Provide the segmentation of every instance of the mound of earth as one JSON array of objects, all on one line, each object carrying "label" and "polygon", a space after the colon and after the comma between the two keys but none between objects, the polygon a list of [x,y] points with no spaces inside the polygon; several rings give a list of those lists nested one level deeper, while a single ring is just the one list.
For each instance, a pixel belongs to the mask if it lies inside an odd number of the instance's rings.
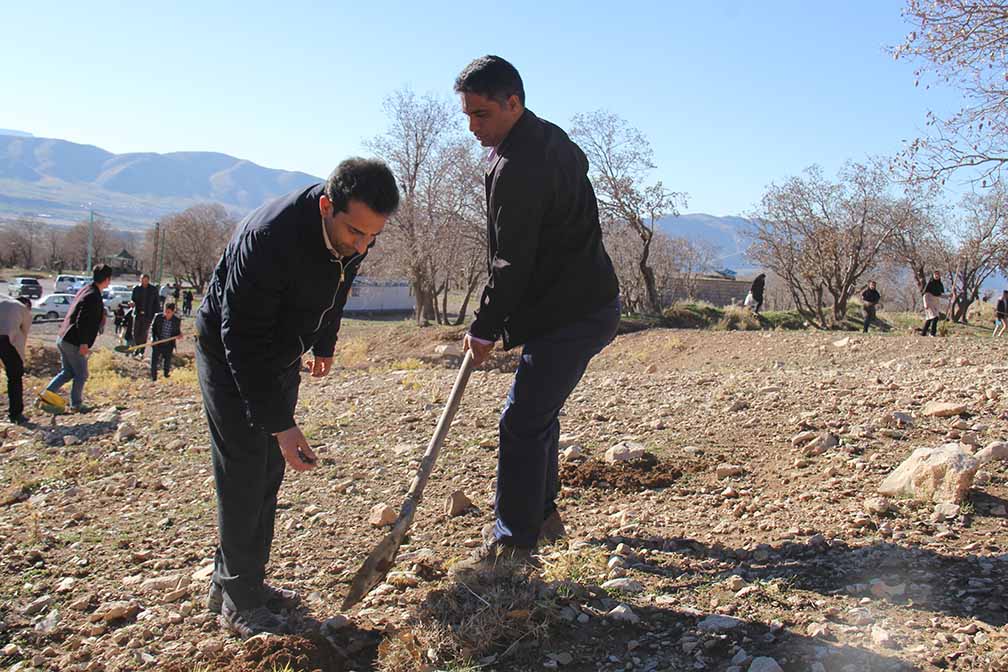
[{"label": "mound of earth", "polygon": [[667,461],[659,460],[654,454],[646,452],[639,458],[631,461],[611,463],[592,458],[578,464],[566,463],[561,466],[561,481],[566,486],[574,488],[593,488],[631,492],[667,487],[682,476],[682,472]]}]

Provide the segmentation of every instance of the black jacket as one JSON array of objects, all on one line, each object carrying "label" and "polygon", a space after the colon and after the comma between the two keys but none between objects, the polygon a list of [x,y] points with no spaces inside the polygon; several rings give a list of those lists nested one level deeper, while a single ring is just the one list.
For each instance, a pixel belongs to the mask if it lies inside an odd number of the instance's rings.
[{"label": "black jacket", "polygon": [[620,290],[611,261],[603,245],[596,197],[588,177],[588,160],[582,151],[561,129],[526,110],[496,151],[496,158],[486,174],[488,253],[488,278],[470,332],[477,337],[492,341],[502,336],[507,349],[524,343],[530,338],[564,326],[615,300]]},{"label": "black jacket", "polygon": [[287,408],[280,380],[300,363],[301,355],[310,349],[318,357],[332,357],[348,292],[364,255],[343,259],[334,258],[325,246],[318,203],[324,185],[319,184],[269,202],[246,216],[240,223],[216,267],[195,321],[201,347],[227,362],[252,424],[274,434],[296,424]]},{"label": "black jacket", "polygon": [[131,295],[131,299],[134,304],[135,315],[144,320],[151,320],[158,311],[160,303],[157,289],[153,284],[148,284],[146,288],[141,285],[134,286]]},{"label": "black jacket", "polygon": [[89,283],[76,294],[65,317],[61,324],[59,331],[59,337],[66,342],[79,346],[85,344],[90,348],[93,344],[105,320],[105,312],[101,292],[94,283]]},{"label": "black jacket", "polygon": [[[150,336],[151,341],[156,341],[171,337],[177,336],[181,334],[181,320],[177,315],[173,315],[170,321],[170,330],[168,336],[162,333],[164,321],[167,319],[164,313],[158,313],[154,318],[152,322]],[[162,343],[155,347],[173,351],[177,342],[173,340],[166,343]]]},{"label": "black jacket", "polygon": [[940,297],[945,292],[943,284],[940,279],[931,278],[924,289],[924,293],[925,293]]},{"label": "black jacket", "polygon": [[861,296],[862,300],[865,304],[869,304],[873,305],[878,303],[880,300],[880,294],[876,289],[867,288],[862,292]]},{"label": "black jacket", "polygon": [[765,284],[765,275],[761,274],[755,278],[751,286],[750,291],[754,299],[758,302],[762,302],[764,298]]},{"label": "black jacket", "polygon": [[997,301],[996,310],[996,315],[999,319],[1008,316],[1008,302],[1003,298]]}]

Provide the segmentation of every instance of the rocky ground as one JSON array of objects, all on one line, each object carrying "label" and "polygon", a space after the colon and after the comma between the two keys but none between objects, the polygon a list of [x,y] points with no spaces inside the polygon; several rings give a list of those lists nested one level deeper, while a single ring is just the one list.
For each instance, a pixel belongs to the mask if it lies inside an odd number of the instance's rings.
[{"label": "rocky ground", "polygon": [[[959,442],[970,452],[1008,436],[1008,341],[964,337],[852,336],[806,332],[732,333],[660,330],[623,335],[596,360],[564,410],[561,510],[570,536],[564,542],[543,548],[538,570],[485,576],[454,575],[447,570],[479,543],[480,528],[491,520],[497,419],[514,360],[503,355],[473,376],[394,574],[362,603],[344,615],[338,609],[355,569],[386,530],[371,523],[385,505],[398,509],[454,378],[457,359],[434,348],[453,342],[459,331],[350,323],[339,345],[339,368],[325,380],[304,379],[298,418],[320,455],[319,467],[306,475],[289,472],[282,488],[270,580],[302,591],[304,602],[291,616],[294,634],[241,643],[223,634],[203,604],[215,538],[213,484],[199,396],[185,346],[171,381],[145,381],[143,364],[109,352],[95,357],[88,398],[98,407],[90,415],[43,418],[32,428],[0,426],[0,664],[10,670],[169,670],[173,672],[321,670],[726,670],[739,671],[1008,670],[1008,528],[1008,469],[1003,461],[984,464],[961,507],[878,496],[879,483],[917,447]],[[56,359],[38,336],[32,351],[29,395],[55,370]],[[925,415],[925,405],[936,400],[962,406],[951,418]]]}]

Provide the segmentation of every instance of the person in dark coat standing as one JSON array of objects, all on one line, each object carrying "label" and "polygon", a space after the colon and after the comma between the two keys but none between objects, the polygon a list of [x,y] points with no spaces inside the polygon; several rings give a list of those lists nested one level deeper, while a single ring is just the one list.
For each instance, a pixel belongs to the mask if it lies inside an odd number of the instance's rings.
[{"label": "person in dark coat standing", "polygon": [[196,364],[209,430],[216,490],[219,543],[207,603],[208,610],[220,614],[220,624],[240,636],[282,631],[286,625],[278,610],[297,599],[296,592],[272,586],[264,582],[272,542],[277,499],[286,464],[298,471],[312,469],[316,457],[294,418],[303,354],[312,351],[309,367],[313,378],[328,375],[345,304],[358,268],[400,200],[395,178],[384,162],[354,158],[341,162],[325,183],[313,185],[263,205],[242,219],[214,271],[204,300],[196,315]]},{"label": "person in dark coat standing", "polygon": [[61,356],[62,370],[51,380],[46,389],[57,394],[64,384],[72,380],[70,403],[66,410],[72,412],[88,412],[83,403],[83,392],[85,383],[88,377],[88,359],[91,348],[104,324],[106,316],[101,292],[111,283],[112,269],[103,263],[93,268],[93,281],[78,291],[60,327],[56,344]]},{"label": "person in dark coat standing", "polygon": [[6,373],[8,397],[8,413],[11,422],[17,424],[27,424],[29,419],[23,415],[23,380],[28,334],[32,324],[31,303],[27,297],[13,298],[0,296],[0,360]]},{"label": "person in dark coat standing", "polygon": [[487,201],[488,277],[476,316],[462,342],[477,366],[485,362],[499,338],[506,349],[522,346],[522,355],[499,422],[500,439],[495,506],[496,522],[484,532],[484,544],[465,565],[491,564],[499,555],[526,562],[541,538],[552,541],[565,534],[555,500],[559,490],[558,467],[559,414],[594,356],[613,340],[620,317],[619,288],[613,266],[603,244],[596,197],[588,176],[588,161],[583,151],[557,126],[534,115],[526,106],[522,79],[513,65],[498,56],[487,56],[471,62],[457,78],[454,87],[469,121],[469,128],[484,147],[491,148],[485,182]]},{"label": "person in dark coat standing", "polygon": [[175,314],[176,306],[175,302],[167,302],[163,312],[155,316],[151,328],[151,336],[153,341],[159,341],[167,339],[174,339],[167,342],[151,346],[152,352],[150,372],[152,381],[156,381],[159,362],[163,362],[163,371],[165,379],[171,376],[172,357],[177,341],[181,339],[181,319]]},{"label": "person in dark coat standing", "polygon": [[761,273],[754,280],[750,289],[754,304],[753,309],[753,313],[757,315],[759,314],[763,304],[766,278],[765,274]]},{"label": "person in dark coat standing", "polygon": [[132,340],[134,330],[135,312],[135,308],[132,301],[130,301],[123,316],[121,336],[122,334],[123,343],[127,346],[133,345]]},{"label": "person in dark coat standing", "polygon": [[186,290],[183,295],[183,315],[187,316],[191,315],[192,306],[193,302],[193,292],[190,290]]},{"label": "person in dark coat standing", "polygon": [[869,327],[871,323],[876,317],[877,307],[881,297],[876,288],[876,282],[873,280],[868,283],[867,288],[863,291],[861,295],[864,311],[864,316],[863,333],[868,333]]},{"label": "person in dark coat standing", "polygon": [[1008,290],[1004,290],[1001,297],[997,302],[996,307],[995,324],[993,332],[994,337],[1004,334],[1008,325]]},{"label": "person in dark coat standing", "polygon": [[926,336],[930,333],[932,337],[936,336],[937,324],[941,316],[940,303],[945,291],[941,279],[941,275],[939,271],[935,271],[932,277],[925,286],[922,297],[925,311],[925,320],[921,332],[921,336]]},{"label": "person in dark coat standing", "polygon": [[[141,283],[133,288],[131,298],[134,308],[133,333],[133,344],[138,345],[147,342],[149,328],[154,316],[158,313],[160,304],[157,288],[150,284],[150,274],[144,273],[141,277]],[[133,354],[137,357],[143,359],[145,348],[138,348]]]}]

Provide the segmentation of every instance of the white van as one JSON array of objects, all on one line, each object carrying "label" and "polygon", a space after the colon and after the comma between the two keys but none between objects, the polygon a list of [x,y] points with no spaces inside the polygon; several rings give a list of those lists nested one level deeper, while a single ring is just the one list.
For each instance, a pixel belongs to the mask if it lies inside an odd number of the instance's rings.
[{"label": "white van", "polygon": [[54,287],[53,293],[67,293],[73,285],[83,285],[89,283],[93,279],[89,276],[63,275],[58,275]]}]

